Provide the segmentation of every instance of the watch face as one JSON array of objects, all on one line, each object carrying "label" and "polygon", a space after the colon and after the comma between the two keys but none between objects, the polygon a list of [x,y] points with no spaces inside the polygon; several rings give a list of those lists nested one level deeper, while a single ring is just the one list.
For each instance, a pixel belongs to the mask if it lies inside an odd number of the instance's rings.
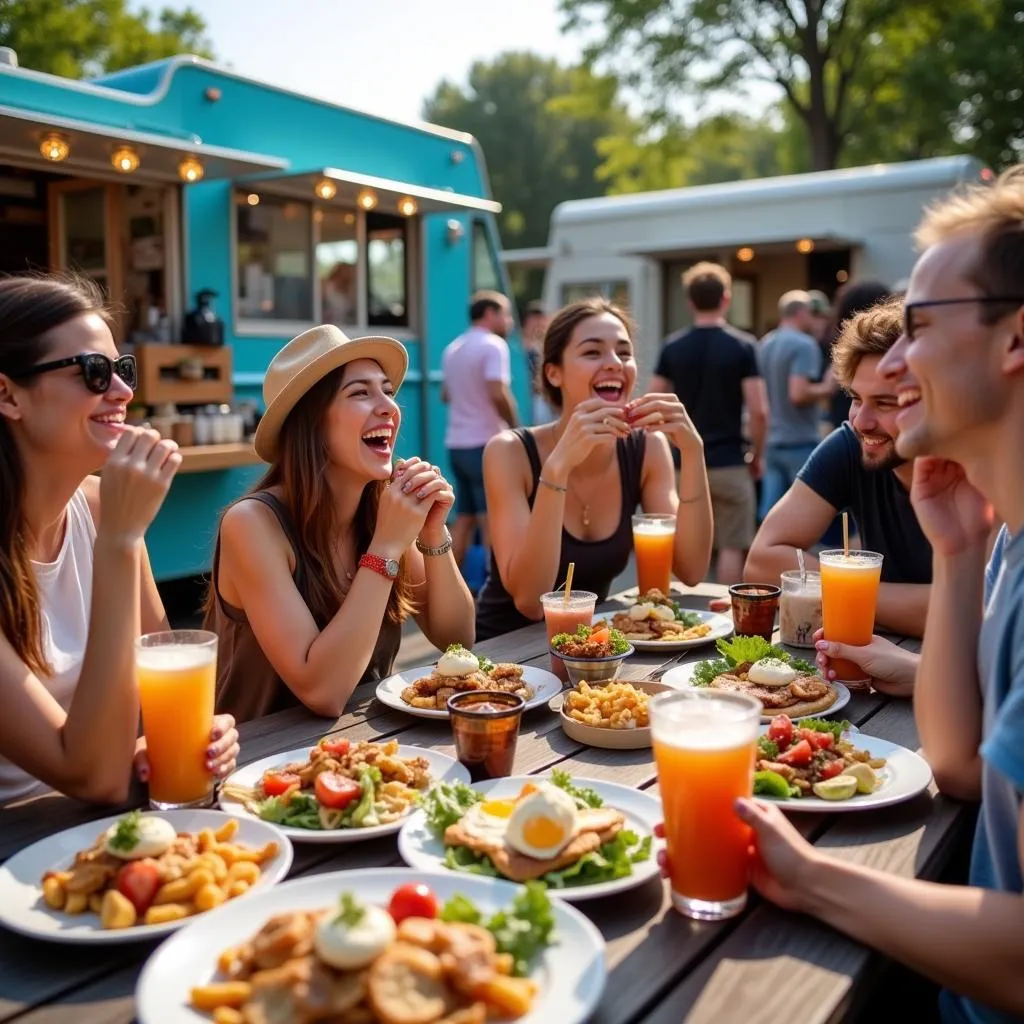
[{"label": "watch face", "polygon": [[400,569],[399,562],[393,559],[385,559],[386,574],[391,578],[397,578]]}]

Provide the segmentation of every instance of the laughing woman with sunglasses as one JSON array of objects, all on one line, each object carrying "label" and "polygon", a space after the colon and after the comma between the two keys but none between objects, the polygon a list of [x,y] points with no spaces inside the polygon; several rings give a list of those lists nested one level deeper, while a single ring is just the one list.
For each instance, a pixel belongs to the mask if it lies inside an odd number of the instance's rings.
[{"label": "laughing woman with sunglasses", "polygon": [[[136,378],[135,358],[117,354],[99,290],[90,281],[39,277],[0,278],[0,708],[0,806],[52,789],[90,801],[114,804],[127,798],[133,763],[143,780],[147,774],[144,744],[138,737],[139,712],[132,645],[139,634],[168,628],[144,545],[144,534],[159,508],[181,460],[175,444],[150,431],[125,426],[125,412]],[[239,748],[232,718],[217,718],[206,762],[211,771],[222,775],[232,768]],[[102,479],[90,475],[103,468]]]}]

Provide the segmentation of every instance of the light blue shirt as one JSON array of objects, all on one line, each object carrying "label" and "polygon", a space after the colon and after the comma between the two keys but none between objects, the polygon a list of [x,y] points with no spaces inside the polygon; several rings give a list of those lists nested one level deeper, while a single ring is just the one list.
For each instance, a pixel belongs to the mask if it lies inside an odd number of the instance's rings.
[{"label": "light blue shirt", "polygon": [[796,407],[789,398],[789,380],[791,376],[803,377],[811,381],[819,380],[822,373],[823,354],[819,344],[809,335],[791,328],[779,328],[765,336],[758,348],[758,364],[765,382],[769,401],[769,422],[768,445],[794,447],[807,444],[816,445],[820,439],[819,425],[820,411],[817,403]]}]

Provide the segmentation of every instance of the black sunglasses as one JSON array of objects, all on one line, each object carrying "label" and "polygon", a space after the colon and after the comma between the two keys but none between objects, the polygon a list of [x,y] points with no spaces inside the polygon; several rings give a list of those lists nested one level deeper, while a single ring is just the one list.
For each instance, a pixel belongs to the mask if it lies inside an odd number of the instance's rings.
[{"label": "black sunglasses", "polygon": [[1009,296],[1005,297],[993,296],[975,296],[962,298],[934,300],[927,300],[904,305],[904,333],[908,338],[912,338],[914,333],[914,311],[921,308],[937,306],[947,306],[973,303],[988,304],[1005,304],[1009,306],[1024,304],[1024,296]]},{"label": "black sunglasses", "polygon": [[114,360],[102,353],[86,353],[63,359],[39,364],[20,374],[19,377],[27,377],[74,365],[80,366],[85,385],[91,391],[98,394],[104,393],[109,389],[114,373],[133,391],[137,383],[137,363],[134,355],[124,355]]}]

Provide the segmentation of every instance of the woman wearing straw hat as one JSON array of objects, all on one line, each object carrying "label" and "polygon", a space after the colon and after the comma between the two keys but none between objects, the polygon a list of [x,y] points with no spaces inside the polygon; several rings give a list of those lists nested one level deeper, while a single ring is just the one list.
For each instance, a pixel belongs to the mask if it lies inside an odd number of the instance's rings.
[{"label": "woman wearing straw hat", "polygon": [[271,466],[252,491],[225,511],[218,534],[205,624],[220,636],[218,707],[243,721],[301,703],[320,715],[337,717],[359,682],[384,678],[391,672],[405,619],[413,614],[429,640],[442,649],[455,642],[470,646],[474,637],[473,601],[452,555],[446,520],[455,495],[437,468],[415,457],[395,464],[392,455],[402,414],[394,398],[409,365],[406,349],[387,336],[350,339],[334,326],[319,326],[294,338],[273,358],[264,382],[265,412],[255,436],[255,451]]}]

